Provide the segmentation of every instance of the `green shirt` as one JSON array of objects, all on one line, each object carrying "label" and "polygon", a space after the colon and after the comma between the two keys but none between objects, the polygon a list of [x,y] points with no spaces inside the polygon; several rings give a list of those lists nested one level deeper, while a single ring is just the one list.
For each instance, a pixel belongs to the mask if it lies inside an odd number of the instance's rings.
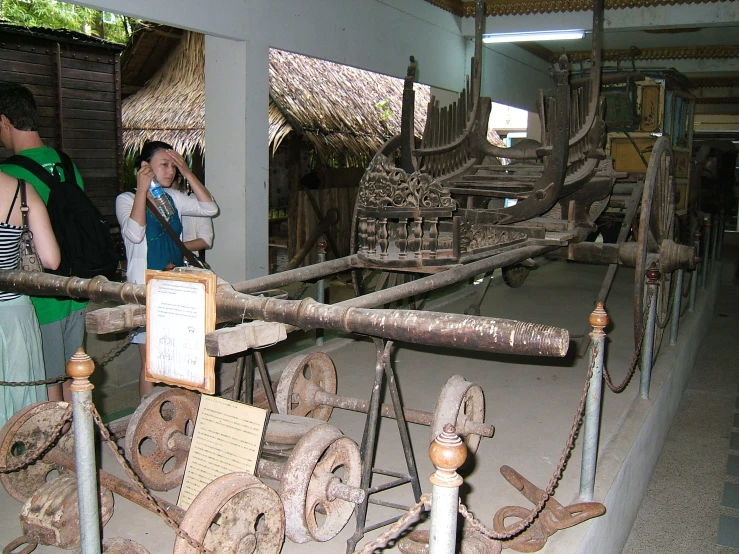
[{"label": "green shirt", "polygon": [[[62,320],[72,312],[86,307],[87,301],[79,301],[64,297],[31,297],[40,326],[46,324]],[[47,204],[50,191],[47,185],[40,181],[30,172],[16,165],[1,165],[0,171],[17,178],[23,179],[32,185],[43,201]],[[36,148],[26,149],[17,154],[25,156],[40,164],[51,174],[55,164],[60,163],[60,159],[53,148],[46,146]],[[84,190],[83,181],[75,165],[75,174],[77,183]],[[60,165],[59,171],[63,172]]]}]

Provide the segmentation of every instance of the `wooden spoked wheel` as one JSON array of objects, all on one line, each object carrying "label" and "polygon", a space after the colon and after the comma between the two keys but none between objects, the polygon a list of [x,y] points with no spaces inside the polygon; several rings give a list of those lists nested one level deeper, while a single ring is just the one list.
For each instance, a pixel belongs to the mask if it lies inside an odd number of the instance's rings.
[{"label": "wooden spoked wheel", "polygon": [[[634,303],[634,329],[635,343],[637,347],[642,335],[642,329],[649,309],[647,279],[645,273],[653,261],[658,262],[663,240],[675,240],[675,209],[676,189],[674,177],[673,155],[669,136],[662,136],[656,142],[653,148],[647,169],[640,207],[638,228],[636,233],[637,243],[637,252],[635,270]],[[670,303],[672,273],[661,274],[656,297],[658,322],[666,322]],[[655,333],[653,355],[656,356],[665,330],[655,323]]]}]

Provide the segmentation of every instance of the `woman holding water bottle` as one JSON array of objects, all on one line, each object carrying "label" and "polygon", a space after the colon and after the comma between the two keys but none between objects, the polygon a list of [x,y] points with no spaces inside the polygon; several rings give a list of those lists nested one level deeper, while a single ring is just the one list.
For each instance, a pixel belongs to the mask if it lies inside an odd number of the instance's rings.
[{"label": "woman holding water bottle", "polygon": [[[125,243],[127,262],[127,281],[140,284],[145,283],[145,269],[164,270],[184,265],[183,254],[163,226],[147,207],[147,198],[151,199],[155,207],[165,218],[176,234],[182,235],[182,216],[215,216],[219,209],[210,193],[190,169],[183,157],[173,150],[169,144],[159,141],[152,141],[145,144],[135,163],[137,174],[137,188],[135,192],[124,192],[116,198],[116,214]],[[142,397],[153,389],[153,384],[144,379],[146,333],[141,328],[131,341],[138,344],[142,360],[142,367],[139,382],[139,392]],[[188,180],[195,196],[189,196],[172,188],[180,173]]]}]

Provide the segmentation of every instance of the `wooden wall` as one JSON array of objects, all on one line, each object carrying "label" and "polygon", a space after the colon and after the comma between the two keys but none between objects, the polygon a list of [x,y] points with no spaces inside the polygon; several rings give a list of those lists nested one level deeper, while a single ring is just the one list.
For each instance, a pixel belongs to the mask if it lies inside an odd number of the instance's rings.
[{"label": "wooden wall", "polygon": [[[67,38],[71,33],[61,32],[57,41],[53,35],[38,35],[31,32],[15,33],[6,26],[0,26],[0,80],[15,82],[28,87],[35,96],[39,109],[39,133],[46,144],[63,149],[74,160],[82,176],[88,195],[112,225],[116,224],[114,207],[116,195],[122,190],[123,180],[122,137],[120,99],[120,54],[117,46],[74,43]],[[0,159],[4,159],[13,153],[0,148]]]}]

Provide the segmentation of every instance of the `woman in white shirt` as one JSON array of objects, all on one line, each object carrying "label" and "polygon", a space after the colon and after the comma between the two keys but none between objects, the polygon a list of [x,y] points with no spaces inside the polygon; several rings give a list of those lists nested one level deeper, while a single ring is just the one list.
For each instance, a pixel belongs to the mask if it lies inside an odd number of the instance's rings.
[{"label": "woman in white shirt", "polygon": [[[116,198],[116,214],[125,244],[127,260],[127,281],[135,283],[145,283],[145,269],[164,270],[184,265],[183,254],[161,224],[147,208],[147,197],[153,200],[148,186],[155,177],[165,191],[174,209],[174,213],[168,219],[168,223],[177,234],[182,235],[182,216],[215,216],[219,210],[210,193],[191,171],[185,160],[166,143],[158,141],[146,143],[136,161],[137,177],[137,188],[135,192],[124,192]],[[139,345],[142,362],[139,384],[139,392],[142,397],[153,389],[153,384],[145,380],[145,332],[141,329],[131,341]],[[188,180],[194,193],[194,198],[172,188],[180,172]]]}]

